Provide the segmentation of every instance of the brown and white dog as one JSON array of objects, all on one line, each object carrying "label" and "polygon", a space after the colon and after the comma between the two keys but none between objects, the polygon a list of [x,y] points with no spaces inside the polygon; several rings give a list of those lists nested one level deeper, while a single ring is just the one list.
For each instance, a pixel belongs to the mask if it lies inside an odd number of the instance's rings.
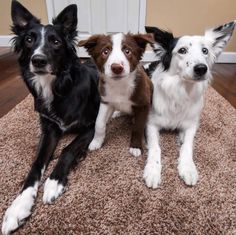
[{"label": "brown and white dog", "polygon": [[116,110],[133,115],[134,120],[129,151],[133,156],[140,156],[142,149],[142,141],[144,133],[144,130],[150,106],[153,87],[149,78],[146,74],[143,68],[139,63],[145,50],[147,43],[153,43],[153,39],[152,34],[127,34],[119,33],[112,35],[94,35],[86,40],[80,41],[79,46],[85,47],[95,62],[100,74],[99,89],[101,97],[101,101],[98,115],[96,120],[95,135],[89,146],[89,150],[95,150],[101,147],[104,141],[106,129],[106,125],[109,119],[115,110]]}]

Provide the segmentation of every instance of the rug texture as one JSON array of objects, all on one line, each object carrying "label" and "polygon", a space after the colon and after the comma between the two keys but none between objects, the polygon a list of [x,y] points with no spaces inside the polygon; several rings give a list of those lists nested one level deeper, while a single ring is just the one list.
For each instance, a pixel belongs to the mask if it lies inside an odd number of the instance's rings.
[{"label": "rug texture", "polygon": [[[48,234],[52,235],[85,234],[127,234],[131,235],[148,234],[157,234],[161,235],[172,234],[182,235],[187,234],[211,235],[224,234],[228,235],[236,234],[236,110],[223,98],[210,87],[206,94],[205,106],[201,116],[201,122],[195,141],[194,159],[198,168],[200,177],[196,187],[187,187],[178,176],[177,169],[178,147],[175,133],[163,133],[161,137],[163,170],[162,171],[162,184],[158,189],[154,190],[147,188],[142,178],[146,157],[146,152],[140,157],[136,158],[128,154],[130,133],[129,128],[131,123],[127,117],[121,117],[111,121],[108,126],[106,139],[102,149],[88,154],[86,159],[79,164],[70,174],[66,192],[56,200],[55,204],[45,206],[42,201],[43,189],[41,185],[32,216],[27,221],[15,234]],[[33,110],[33,99],[29,96],[0,120],[0,218],[18,193],[34,159],[40,133],[37,114]],[[52,170],[63,147],[74,137],[69,135],[61,141],[56,153],[43,178],[42,184]]]}]

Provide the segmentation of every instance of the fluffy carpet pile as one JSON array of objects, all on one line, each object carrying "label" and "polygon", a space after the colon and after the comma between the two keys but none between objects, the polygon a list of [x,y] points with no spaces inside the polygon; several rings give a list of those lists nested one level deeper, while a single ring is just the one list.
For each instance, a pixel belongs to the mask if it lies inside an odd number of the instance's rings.
[{"label": "fluffy carpet pile", "polygon": [[[146,234],[194,234],[209,235],[223,234],[230,235],[236,233],[236,110],[210,87],[206,95],[205,105],[195,143],[194,157],[199,171],[200,179],[195,187],[187,187],[178,176],[177,169],[178,147],[176,143],[176,133],[163,133],[161,138],[163,167],[162,176],[162,183],[159,189],[153,190],[146,187],[142,178],[146,157],[146,152],[139,159],[128,154],[130,131],[129,132],[130,122],[126,116],[111,121],[108,126],[106,140],[103,148],[97,151],[89,153],[83,162],[70,173],[66,192],[56,200],[54,205],[44,205],[42,201],[42,187],[40,187],[33,213],[24,225],[15,234],[67,234],[127,234],[131,235]],[[6,115],[0,119],[0,180],[0,219],[19,191],[25,176],[28,172],[34,158],[40,133],[37,114],[33,110],[33,99],[29,96]],[[71,140],[72,136],[67,136],[60,144],[51,163],[48,168],[42,181],[44,181],[51,171],[56,162],[61,149]]]}]

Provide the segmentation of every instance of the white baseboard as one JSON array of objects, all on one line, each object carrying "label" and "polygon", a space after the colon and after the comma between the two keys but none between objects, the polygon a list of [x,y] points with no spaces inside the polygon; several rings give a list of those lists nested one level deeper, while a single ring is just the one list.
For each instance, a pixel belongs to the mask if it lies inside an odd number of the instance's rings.
[{"label": "white baseboard", "polygon": [[[217,61],[217,63],[236,63],[236,52],[223,52],[219,57]],[[3,35],[1,36],[0,37],[0,46],[3,47],[11,47],[11,42],[10,40],[15,36],[9,35]],[[144,54],[142,61],[144,62],[148,62],[155,61],[155,54],[151,51],[146,51]],[[80,57],[89,57],[85,49],[84,48],[80,48],[77,50]]]},{"label": "white baseboard", "polygon": [[217,63],[236,63],[236,52],[223,52],[219,57],[217,61]]},{"label": "white baseboard", "polygon": [[10,40],[15,36],[11,35],[1,35],[0,38],[0,46],[3,47],[11,47],[11,41]]}]

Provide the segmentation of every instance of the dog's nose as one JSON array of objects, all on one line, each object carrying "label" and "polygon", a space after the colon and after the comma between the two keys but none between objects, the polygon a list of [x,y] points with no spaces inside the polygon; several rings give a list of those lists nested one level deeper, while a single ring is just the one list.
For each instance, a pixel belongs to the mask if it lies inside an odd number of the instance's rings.
[{"label": "dog's nose", "polygon": [[31,60],[33,65],[38,68],[42,68],[46,66],[47,64],[47,60],[46,56],[39,54],[41,55],[37,54],[39,55],[34,55]]},{"label": "dog's nose", "polygon": [[111,69],[113,72],[114,73],[118,75],[122,73],[124,69],[124,67],[120,64],[114,63],[111,65]]},{"label": "dog's nose", "polygon": [[207,66],[204,64],[198,64],[194,66],[194,71],[197,76],[202,76],[206,74],[207,70]]}]

